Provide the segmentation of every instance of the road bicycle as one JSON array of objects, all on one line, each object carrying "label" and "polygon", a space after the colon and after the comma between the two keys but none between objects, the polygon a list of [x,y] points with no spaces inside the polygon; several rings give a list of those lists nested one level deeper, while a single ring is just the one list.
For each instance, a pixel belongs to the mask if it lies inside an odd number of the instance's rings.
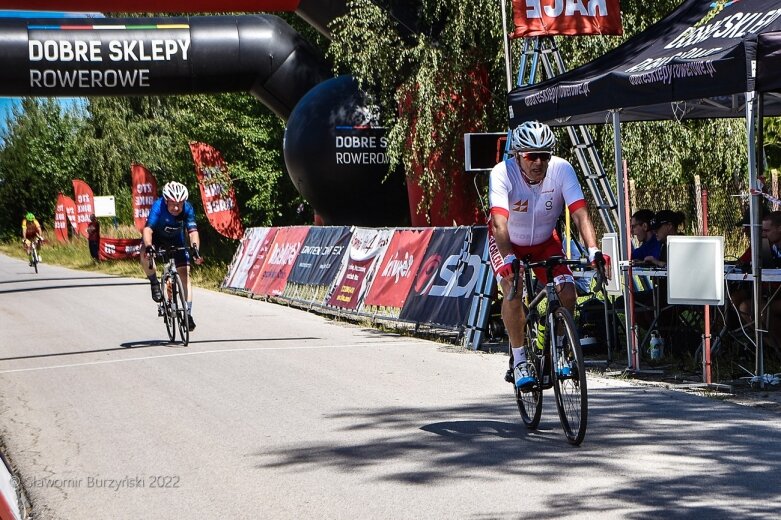
[{"label": "road bicycle", "polygon": [[[158,304],[158,315],[163,317],[170,342],[175,342],[177,333],[183,346],[188,346],[190,333],[189,329],[187,305],[183,284],[175,264],[175,254],[180,251],[188,251],[187,247],[169,247],[156,250],[154,256],[163,262],[162,274],[160,281],[163,294],[163,302]],[[150,258],[149,265],[150,269],[154,266]]]},{"label": "road bicycle", "polygon": [[29,256],[29,261],[30,265],[34,268],[36,275],[38,272],[38,265],[40,262],[40,257],[38,251],[39,244],[43,241],[40,237],[37,237],[31,241]]},{"label": "road bicycle", "polygon": [[[559,418],[568,442],[574,445],[580,445],[585,437],[588,415],[588,401],[586,373],[582,349],[573,317],[569,310],[562,306],[555,289],[553,271],[556,266],[563,265],[572,266],[589,264],[586,258],[571,260],[556,256],[541,261],[531,262],[528,257],[522,260],[516,259],[513,263],[514,282],[507,297],[510,301],[517,295],[521,269],[523,266],[524,294],[524,310],[526,315],[525,346],[529,372],[536,382],[530,387],[521,389],[514,387],[517,404],[524,424],[530,429],[536,429],[541,419],[543,391],[553,386]],[[545,268],[548,282],[543,289],[535,294],[532,268]],[[599,286],[605,278],[603,265],[595,277]],[[547,298],[547,306],[541,315],[538,306]],[[514,367],[512,352],[510,348],[510,369]]]}]

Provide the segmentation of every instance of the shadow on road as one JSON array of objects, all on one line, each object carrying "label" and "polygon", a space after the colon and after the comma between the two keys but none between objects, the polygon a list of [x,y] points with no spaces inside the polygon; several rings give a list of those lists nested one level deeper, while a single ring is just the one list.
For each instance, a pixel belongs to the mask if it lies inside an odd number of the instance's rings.
[{"label": "shadow on road", "polygon": [[101,276],[87,276],[81,277],[77,276],[71,277],[44,278],[35,276],[23,279],[0,281],[0,285],[11,284],[37,282],[63,281],[72,280],[103,280],[115,278],[119,278],[118,276],[106,275]]},{"label": "shadow on road", "polygon": [[43,291],[63,289],[76,289],[81,288],[104,287],[126,286],[139,285],[148,285],[148,282],[139,280],[140,281],[116,282],[109,283],[89,284],[67,285],[52,285],[40,287],[33,287],[19,288],[4,290],[0,290],[0,294],[6,294],[24,292]]},{"label": "shadow on road", "polygon": [[[589,430],[581,448],[571,447],[564,438],[552,398],[546,402],[539,431],[528,431],[522,424],[512,396],[497,396],[495,404],[479,404],[447,409],[415,407],[348,410],[328,416],[335,434],[360,431],[372,438],[351,445],[338,441],[300,444],[256,453],[260,467],[286,468],[295,472],[333,467],[344,472],[372,471],[373,479],[425,485],[455,479],[485,478],[485,471],[549,480],[553,483],[599,475],[588,493],[554,492],[538,510],[524,509],[526,518],[549,516],[551,511],[562,517],[598,514],[602,511],[594,507],[600,498],[637,506],[638,517],[659,517],[736,518],[763,514],[781,505],[781,425],[761,411],[679,392],[631,387],[602,389],[590,393]],[[511,512],[485,513],[491,518],[502,517]],[[400,465],[417,469],[395,472]]]}]

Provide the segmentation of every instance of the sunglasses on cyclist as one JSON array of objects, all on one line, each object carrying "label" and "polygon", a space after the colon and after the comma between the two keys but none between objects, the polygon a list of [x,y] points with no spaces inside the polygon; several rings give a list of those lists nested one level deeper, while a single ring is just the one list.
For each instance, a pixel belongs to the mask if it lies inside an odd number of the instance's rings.
[{"label": "sunglasses on cyclist", "polygon": [[521,154],[524,159],[531,162],[534,162],[538,160],[545,161],[549,161],[552,154],[549,152],[525,152]]}]

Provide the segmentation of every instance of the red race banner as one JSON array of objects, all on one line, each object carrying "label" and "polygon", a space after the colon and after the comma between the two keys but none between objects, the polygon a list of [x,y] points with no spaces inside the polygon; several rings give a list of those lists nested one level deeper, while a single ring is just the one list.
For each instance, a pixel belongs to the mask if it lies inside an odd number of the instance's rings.
[{"label": "red race banner", "polygon": [[273,227],[268,230],[257,248],[253,262],[247,273],[247,276],[243,288],[248,291],[253,292],[253,288],[258,282],[259,278],[276,235],[280,228]]},{"label": "red race banner", "polygon": [[132,197],[134,222],[137,229],[141,232],[144,227],[151,207],[157,196],[157,182],[153,174],[141,164],[133,163],[131,167]]},{"label": "red race banner", "polygon": [[[75,204],[72,199],[59,192],[56,203],[54,223],[55,235],[58,241],[65,242],[69,240],[68,229],[68,221],[75,218],[73,215],[75,212]],[[66,208],[71,209],[71,215],[67,215]]]},{"label": "red race banner", "polygon": [[287,282],[287,278],[292,268],[309,231],[309,226],[292,226],[278,229],[272,245],[266,257],[265,262],[251,290],[254,294],[275,296],[281,295]]},{"label": "red race banner", "polygon": [[76,224],[79,235],[80,234],[87,238],[87,228],[90,221],[90,217],[94,212],[93,198],[94,199],[92,190],[86,182],[78,179],[73,179],[74,196],[76,203]]},{"label": "red race banner", "polygon": [[204,208],[208,219],[212,226],[223,236],[234,239],[241,239],[244,233],[240,219],[234,190],[227,167],[219,151],[207,144],[198,142],[189,142],[190,147],[194,162]]},{"label": "red race banner", "polygon": [[142,243],[141,239],[133,239],[111,238],[101,237],[99,244],[99,256],[100,260],[117,260],[139,258]]},{"label": "red race banner", "polygon": [[433,227],[420,230],[396,230],[390,243],[364,302],[367,305],[395,307],[399,308],[403,307],[408,294],[424,256],[433,232]]},{"label": "red race banner", "polygon": [[512,0],[513,9],[514,31],[510,37],[514,38],[562,35],[623,35],[619,0]]}]

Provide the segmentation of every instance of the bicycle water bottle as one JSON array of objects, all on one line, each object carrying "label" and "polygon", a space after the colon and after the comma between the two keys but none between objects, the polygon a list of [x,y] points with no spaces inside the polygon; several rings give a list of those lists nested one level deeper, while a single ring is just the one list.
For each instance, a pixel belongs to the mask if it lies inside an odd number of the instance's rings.
[{"label": "bicycle water bottle", "polygon": [[544,350],[544,343],[546,328],[545,317],[541,316],[538,323],[536,342],[538,350]]},{"label": "bicycle water bottle", "polygon": [[651,334],[649,353],[652,360],[657,360],[661,359],[663,350],[663,340],[655,329]]}]

